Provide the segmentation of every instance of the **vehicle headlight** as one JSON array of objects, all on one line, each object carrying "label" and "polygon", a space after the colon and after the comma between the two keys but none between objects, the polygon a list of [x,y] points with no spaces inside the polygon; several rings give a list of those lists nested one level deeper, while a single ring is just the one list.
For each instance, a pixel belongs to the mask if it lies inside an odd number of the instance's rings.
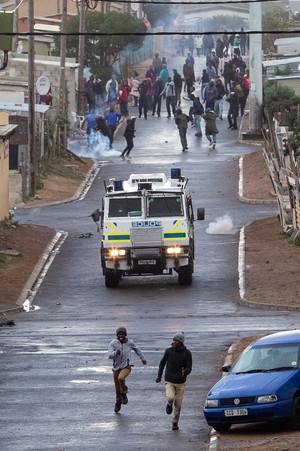
[{"label": "vehicle headlight", "polygon": [[111,249],[110,251],[110,255],[111,257],[124,256],[126,255],[126,250],[124,249]]},{"label": "vehicle headlight", "polygon": [[276,402],[278,399],[277,395],[273,394],[272,395],[268,395],[260,396],[257,398],[257,403],[269,403]]},{"label": "vehicle headlight", "polygon": [[218,407],[218,400],[216,399],[206,399],[205,403],[205,407],[211,408],[216,407]]},{"label": "vehicle headlight", "polygon": [[166,249],[167,254],[171,255],[173,254],[177,255],[183,253],[183,248],[179,246],[172,246],[174,247],[170,247]]}]

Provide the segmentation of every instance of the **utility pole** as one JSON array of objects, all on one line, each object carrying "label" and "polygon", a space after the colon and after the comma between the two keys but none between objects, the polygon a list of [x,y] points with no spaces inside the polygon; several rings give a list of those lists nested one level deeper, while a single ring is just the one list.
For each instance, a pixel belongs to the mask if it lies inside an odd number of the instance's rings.
[{"label": "utility pole", "polygon": [[84,100],[83,96],[84,88],[84,70],[85,48],[85,34],[84,36],[85,30],[85,1],[81,0],[80,9],[80,14],[79,33],[80,31],[79,40],[79,44],[78,61],[79,65],[78,74],[78,114],[85,115],[84,106]]},{"label": "utility pole", "polygon": [[36,138],[35,115],[35,85],[34,81],[35,79],[34,60],[35,56],[34,39],[34,0],[28,0],[28,29],[29,33],[28,40],[28,146],[30,157],[30,196],[34,197],[36,193],[37,158],[36,147]]},{"label": "utility pole", "polygon": [[[249,131],[252,132],[261,133],[262,121],[263,90],[262,83],[262,33],[250,34],[249,64],[251,85],[249,95]],[[250,30],[262,32],[262,23],[261,2],[250,3]]]},{"label": "utility pole", "polygon": [[67,38],[65,34],[66,32],[67,10],[67,0],[63,0],[62,12],[61,27],[62,36],[61,34],[60,57],[60,84],[59,105],[59,109],[60,113],[65,113],[66,109],[65,101],[66,97],[65,93],[66,89],[65,82],[65,72],[66,50],[66,40]]},{"label": "utility pole", "polygon": [[[19,7],[20,0],[15,0],[14,17],[14,30],[13,28],[14,33],[17,33],[18,31],[18,26],[19,10],[18,5]],[[12,48],[15,53],[17,51],[18,43],[18,35],[16,34],[13,39],[14,41]]]}]

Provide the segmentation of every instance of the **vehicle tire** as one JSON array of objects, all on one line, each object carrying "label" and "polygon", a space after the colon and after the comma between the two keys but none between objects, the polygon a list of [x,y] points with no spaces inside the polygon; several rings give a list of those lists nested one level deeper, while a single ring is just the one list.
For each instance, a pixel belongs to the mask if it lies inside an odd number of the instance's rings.
[{"label": "vehicle tire", "polygon": [[214,424],[209,426],[213,427],[217,432],[228,432],[230,430],[231,426],[231,424],[217,424],[219,425]]},{"label": "vehicle tire", "polygon": [[295,396],[293,400],[292,407],[291,425],[291,429],[296,430],[300,429],[300,396]]},{"label": "vehicle tire", "polygon": [[118,274],[114,272],[107,272],[105,275],[105,284],[107,288],[116,288],[119,286],[119,282],[120,278]]},{"label": "vehicle tire", "polygon": [[178,281],[179,285],[183,285],[188,286],[192,284],[192,281],[193,267],[191,263],[189,265],[181,267],[178,270]]}]

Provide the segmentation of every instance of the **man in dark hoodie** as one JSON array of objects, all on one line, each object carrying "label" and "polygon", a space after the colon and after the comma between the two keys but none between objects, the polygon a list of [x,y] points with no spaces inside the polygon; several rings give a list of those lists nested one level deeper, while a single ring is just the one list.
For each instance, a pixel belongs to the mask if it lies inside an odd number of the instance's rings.
[{"label": "man in dark hoodie", "polygon": [[173,411],[173,403],[174,405],[174,413],[172,421],[172,430],[177,430],[179,429],[178,425],[186,382],[186,377],[192,372],[192,353],[184,346],[184,333],[181,332],[174,335],[172,344],[170,348],[166,349],[164,355],[159,364],[158,375],[156,379],[157,383],[161,382],[162,375],[166,365],[165,375],[166,391],[167,404],[166,407],[166,412],[169,416]]}]

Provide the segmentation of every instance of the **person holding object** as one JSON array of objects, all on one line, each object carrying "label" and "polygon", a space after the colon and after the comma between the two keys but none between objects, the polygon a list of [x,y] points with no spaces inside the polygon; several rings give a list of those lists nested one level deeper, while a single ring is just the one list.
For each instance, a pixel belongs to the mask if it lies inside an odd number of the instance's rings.
[{"label": "person holding object", "polygon": [[185,337],[183,332],[179,332],[174,335],[172,344],[170,348],[166,349],[163,357],[160,361],[156,383],[160,383],[165,366],[166,368],[165,373],[166,395],[167,403],[166,408],[166,412],[168,415],[172,414],[174,404],[174,413],[172,421],[172,430],[177,430],[179,429],[178,425],[187,377],[192,372],[192,353],[184,346]]},{"label": "person holding object", "polygon": [[113,369],[112,367],[114,381],[115,385],[116,401],[114,410],[117,414],[120,411],[122,403],[124,405],[128,403],[127,393],[129,388],[126,385],[126,377],[130,375],[132,365],[130,363],[130,358],[132,349],[139,357],[145,366],[147,363],[142,352],[134,342],[134,341],[127,338],[127,331],[125,327],[119,327],[116,331],[116,338],[109,343],[108,358],[113,360]]}]

